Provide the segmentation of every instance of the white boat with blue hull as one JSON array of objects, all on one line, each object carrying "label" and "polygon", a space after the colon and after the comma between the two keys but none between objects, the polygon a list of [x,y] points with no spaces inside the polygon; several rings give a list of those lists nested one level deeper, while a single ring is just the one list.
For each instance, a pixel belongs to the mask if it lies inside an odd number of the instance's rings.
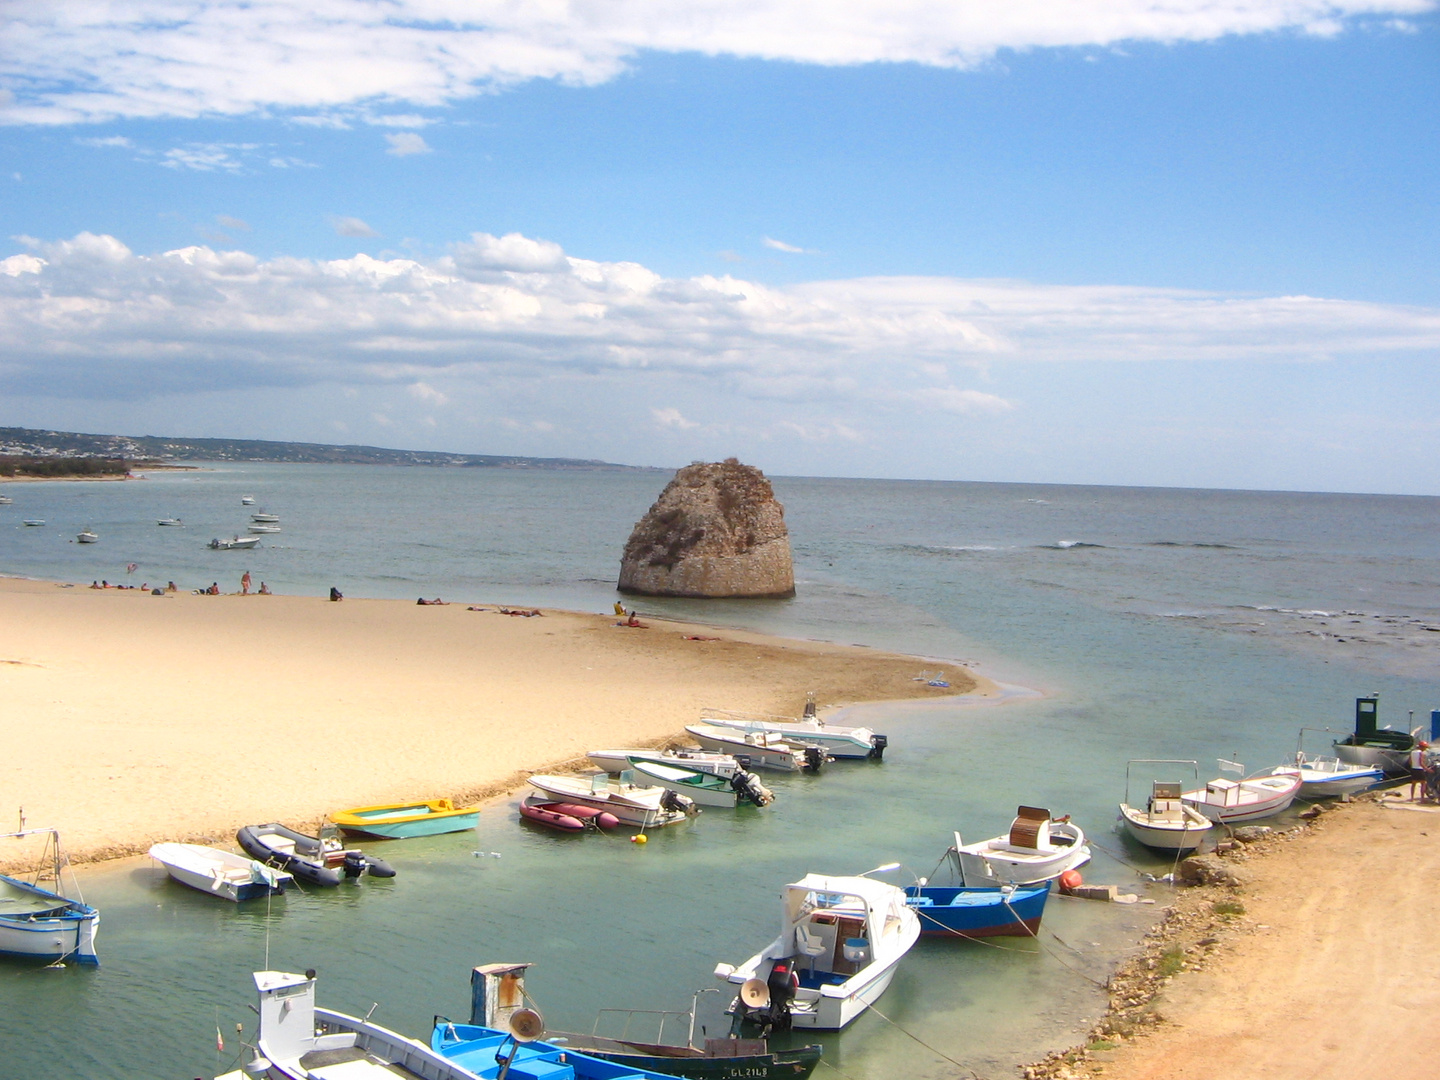
[{"label": "white boat with blue hull", "polygon": [[100,913],[81,899],[73,899],[60,894],[60,878],[64,865],[58,834],[54,829],[24,829],[14,833],[0,834],[0,838],[22,838],[34,835],[49,835],[46,854],[51,857],[51,869],[56,891],[41,888],[38,877],[33,883],[0,874],[0,955],[50,963],[70,962],[85,966],[99,966],[94,944]]},{"label": "white boat with blue hull", "polygon": [[[721,963],[713,971],[718,979],[740,987],[731,1008],[742,1021],[758,1025],[764,1033],[783,1029],[841,1030],[880,998],[892,980],[898,963],[920,936],[920,921],[902,889],[865,876],[838,877],[810,874],[786,887],[782,895],[781,933],[770,945],[738,966]],[[869,873],[897,868],[899,864],[890,864]]]}]

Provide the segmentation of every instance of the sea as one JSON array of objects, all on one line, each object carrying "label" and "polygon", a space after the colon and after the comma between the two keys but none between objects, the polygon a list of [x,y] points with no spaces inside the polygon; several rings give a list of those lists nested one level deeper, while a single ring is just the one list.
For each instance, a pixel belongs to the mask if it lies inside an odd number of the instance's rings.
[{"label": "sea", "polygon": [[[395,878],[225,905],[170,882],[147,859],[80,870],[83,896],[102,910],[99,970],[0,964],[0,1080],[210,1077],[243,1063],[253,1034],[253,971],[274,968],[319,973],[319,1002],[425,1039],[434,1017],[468,1018],[469,970],[487,962],[532,962],[526,987],[552,1030],[653,1033],[660,1012],[681,1013],[697,1003],[696,1038],[728,1031],[717,962],[741,962],[776,935],[783,885],[809,872],[856,874],[895,860],[900,885],[935,874],[956,832],[976,840],[1005,830],[1022,803],[1070,814],[1089,832],[1096,854],[1083,875],[1140,901],[1129,905],[1052,898],[1038,940],[921,941],[875,1009],[838,1034],[822,1034],[821,1079],[1013,1077],[1017,1066],[1081,1040],[1104,1006],[1103,981],[1165,907],[1169,865],[1115,830],[1116,808],[1129,789],[1143,798],[1153,766],[1129,766],[1137,758],[1194,761],[1201,778],[1217,775],[1217,758],[1243,762],[1250,771],[1285,762],[1349,729],[1355,697],[1379,693],[1381,723],[1426,726],[1440,704],[1440,498],[776,477],[795,556],[797,594],[791,601],[625,600],[651,614],[865,646],[915,655],[916,679],[941,660],[959,661],[1005,686],[995,704],[962,701],[857,705],[841,714],[890,736],[883,762],[836,763],[818,776],[765,776],[778,798],[764,811],[708,811],[638,846],[618,836],[556,835],[517,822],[512,804],[495,804],[474,832],[376,845],[399,872]],[[221,464],[110,483],[43,482],[2,487],[15,500],[0,508],[0,574],[86,585],[98,581],[235,590],[246,570],[273,591],[610,611],[623,543],[669,477],[649,472]],[[211,551],[208,540],[245,533],[251,512],[278,514],[282,529],[251,551]],[[665,1036],[684,1039],[684,1019],[668,1016]]]}]

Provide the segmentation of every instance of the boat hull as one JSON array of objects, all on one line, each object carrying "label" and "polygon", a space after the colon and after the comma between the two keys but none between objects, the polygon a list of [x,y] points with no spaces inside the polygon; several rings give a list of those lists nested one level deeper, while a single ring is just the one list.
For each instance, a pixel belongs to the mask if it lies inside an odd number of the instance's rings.
[{"label": "boat hull", "polygon": [[[720,808],[736,808],[740,801],[738,794],[727,783],[720,781],[713,785],[706,783],[695,785],[673,780],[646,762],[636,762],[633,772],[639,780],[642,776],[646,782],[686,796],[699,805]],[[668,771],[675,771],[669,767],[661,766]]]},{"label": "boat hull", "polygon": [[1337,740],[1333,745],[1338,759],[1349,765],[1371,768],[1378,768],[1388,776],[1402,776],[1408,774],[1408,751],[1397,748],[1354,744]]},{"label": "boat hull", "polygon": [[195,845],[177,844],[156,844],[149,851],[150,857],[164,866],[170,878],[197,891],[232,902],[241,902],[284,892],[292,878],[290,874],[260,865],[256,871],[257,860]]},{"label": "boat hull", "polygon": [[1303,767],[1278,766],[1274,771],[1274,775],[1297,775],[1302,779],[1298,796],[1307,800],[1338,797],[1354,794],[1368,789],[1384,779],[1384,771],[1377,767],[1367,767],[1361,768],[1340,763],[1341,768],[1337,770],[1318,770],[1308,765]]},{"label": "boat hull", "polygon": [[[589,790],[585,782],[573,777],[539,775],[530,777],[530,784],[556,803],[570,803],[611,814],[622,824],[640,828],[654,828],[661,827],[686,819],[686,814],[668,810],[659,805],[659,794],[664,789],[652,788],[633,789],[638,793],[628,796],[605,790]],[[655,792],[654,796],[637,794],[646,791]]]},{"label": "boat hull", "polygon": [[969,938],[999,936],[1036,936],[1050,891],[1047,884],[1010,890],[987,887],[954,887],[910,886],[905,889],[908,904],[919,918],[921,935]]},{"label": "boat hull", "polygon": [[83,966],[99,966],[94,944],[100,915],[96,909],[10,877],[0,875],[0,895],[32,910],[0,916],[0,955],[47,963],[73,962]]},{"label": "boat hull", "polygon": [[332,814],[330,820],[346,833],[388,839],[414,838],[469,830],[476,827],[480,811],[477,807],[453,808],[446,799],[433,802],[414,804],[394,804],[382,806],[357,808]]},{"label": "boat hull", "polygon": [[1163,851],[1187,851],[1196,849],[1201,845],[1214,824],[1201,815],[1203,823],[1188,819],[1180,824],[1150,822],[1143,811],[1121,804],[1121,817],[1126,829],[1135,840],[1145,846]]},{"label": "boat hull", "polygon": [[1290,806],[1301,786],[1297,776],[1273,776],[1260,779],[1226,783],[1226,788],[1216,790],[1217,780],[1204,789],[1185,793],[1181,800],[1213,822],[1230,825],[1265,818],[1279,813]]},{"label": "boat hull", "polygon": [[792,743],[819,746],[835,759],[880,759],[889,740],[877,739],[874,732],[867,728],[830,728],[818,723],[755,720],[707,713],[701,716],[703,723],[733,728],[743,732],[757,732],[775,734]]},{"label": "boat hull", "polygon": [[745,733],[735,729],[709,729],[702,726],[686,726],[686,731],[700,743],[705,749],[748,759],[750,765],[778,771],[797,772],[803,768],[803,758],[796,752],[797,748],[785,742],[778,746],[765,746],[746,742]]},{"label": "boat hull", "polygon": [[1018,849],[1008,843],[1009,836],[1001,836],[970,845],[957,845],[956,851],[963,881],[969,886],[1033,885],[1054,880],[1067,871],[1086,865],[1091,860],[1091,851],[1079,826],[1069,822],[1050,822],[1049,833],[1052,840],[1065,839],[1066,843],[1051,843],[1050,850]]}]

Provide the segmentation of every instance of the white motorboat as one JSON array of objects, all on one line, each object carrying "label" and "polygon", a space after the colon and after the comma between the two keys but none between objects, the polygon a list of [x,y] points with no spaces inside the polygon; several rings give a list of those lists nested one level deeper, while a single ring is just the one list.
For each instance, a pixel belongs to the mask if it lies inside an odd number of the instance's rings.
[{"label": "white motorboat", "polygon": [[888,743],[888,736],[875,734],[869,727],[831,726],[812,714],[802,719],[773,716],[751,716],[720,709],[704,709],[701,714],[701,723],[735,728],[740,731],[771,733],[797,744],[819,746],[836,759],[880,759]]},{"label": "white motorboat", "polygon": [[[315,1006],[315,972],[302,975],[275,971],[253,973],[259,997],[259,1029],[254,1042],[254,1057],[239,1069],[220,1075],[216,1080],[395,1080],[396,1076],[429,1080],[477,1080],[478,1074],[425,1045],[363,1019]],[[559,1077],[571,1075],[570,1070],[533,1073],[516,1067],[515,1077]],[[497,1075],[487,1070],[485,1076]]]},{"label": "white motorboat", "polygon": [[42,527],[46,525],[46,519],[30,518],[21,520],[23,525],[29,527]]},{"label": "white motorboat", "polygon": [[694,808],[693,802],[686,797],[657,786],[643,787],[612,779],[603,774],[592,776],[540,775],[529,777],[529,783],[558,803],[574,803],[610,812],[622,823],[642,828],[657,828],[684,820]]},{"label": "white motorboat", "polygon": [[253,524],[247,527],[249,532],[255,534],[273,534],[282,532],[281,526],[276,525]]},{"label": "white motorboat", "polygon": [[46,854],[50,856],[49,874],[54,883],[54,891],[41,887],[39,874],[30,882],[0,874],[0,954],[56,964],[68,961],[84,966],[97,966],[99,962],[94,945],[100,913],[81,899],[73,899],[62,895],[61,875],[66,862],[62,854],[58,832],[53,829],[25,829],[22,814],[20,831],[0,834],[0,838],[22,838],[35,835],[48,835]]},{"label": "white motorboat", "polygon": [[1126,796],[1119,809],[1123,824],[1132,837],[1145,846],[1168,851],[1188,851],[1200,846],[1214,822],[1181,800],[1183,783],[1176,781],[1152,781],[1151,793],[1143,809],[1130,804],[1131,771],[1135,765],[1188,766],[1198,782],[1198,767],[1195,761],[1135,759],[1127,764]]},{"label": "white motorboat", "polygon": [[740,987],[732,1007],[744,1020],[761,1025],[764,1030],[786,1026],[817,1030],[838,1030],[849,1024],[885,992],[898,964],[920,936],[920,924],[902,889],[864,877],[837,877],[809,874],[782,891],[781,934],[767,947],[738,966],[721,963],[714,968],[717,979]]},{"label": "white motorboat", "polygon": [[212,549],[219,550],[250,549],[255,547],[260,540],[259,536],[236,536],[228,540],[219,538],[212,539],[207,546]]},{"label": "white motorboat", "polygon": [[1275,767],[1272,771],[1276,776],[1298,776],[1300,780],[1299,797],[1306,799],[1337,797],[1366,790],[1384,779],[1384,770],[1377,767],[1349,764],[1336,758],[1309,758],[1298,752],[1295,765]]},{"label": "white motorboat", "polygon": [[746,732],[735,728],[704,723],[685,726],[685,730],[706,749],[735,756],[743,765],[793,772],[802,770],[819,771],[827,756],[825,751],[817,746],[798,746],[775,734],[763,732]]},{"label": "white motorboat", "polygon": [[274,869],[247,857],[219,849],[184,843],[158,843],[149,849],[148,855],[164,866],[171,878],[194,889],[236,902],[282,893],[294,879],[288,872]]},{"label": "white motorboat", "polygon": [[1067,818],[1052,819],[1049,810],[1021,805],[1008,833],[976,843],[964,844],[959,833],[955,833],[954,861],[965,886],[1025,885],[1054,880],[1067,871],[1084,865],[1090,861],[1091,852],[1082,829]]},{"label": "white motorboat", "polygon": [[91,544],[99,542],[99,536],[94,531],[87,527],[87,528],[79,533],[76,538],[78,543],[85,544]]},{"label": "white motorboat", "polygon": [[246,506],[254,504],[256,500],[253,495],[246,494],[241,496],[241,504]]},{"label": "white motorboat", "polygon": [[653,784],[686,796],[699,805],[733,809],[746,801],[757,807],[767,806],[774,798],[773,794],[761,784],[754,774],[741,770],[726,778],[685,768],[644,760],[635,762],[632,774],[636,780]]},{"label": "white motorboat", "polygon": [[258,512],[251,515],[251,520],[256,523],[265,523],[272,524],[280,522],[279,516],[268,512]]},{"label": "white motorboat", "polygon": [[[1300,788],[1301,781],[1298,775],[1272,775],[1231,780],[1221,777],[1208,782],[1203,789],[1195,789],[1182,793],[1182,801],[1212,821],[1225,824],[1235,824],[1267,817],[1286,809],[1292,802]],[[1239,763],[1222,762],[1233,767]],[[1243,775],[1243,765],[1238,769]]]},{"label": "white motorboat", "polygon": [[13,499],[8,496],[0,495],[0,505],[9,505],[13,503]]},{"label": "white motorboat", "polygon": [[636,762],[644,761],[673,766],[710,774],[727,779],[743,768],[734,756],[721,753],[685,749],[663,750],[639,748],[590,751],[587,756],[594,765],[607,773],[616,774],[632,769]]},{"label": "white motorboat", "polygon": [[183,520],[176,518],[163,518],[157,520],[157,526],[166,527],[178,527],[183,526]]}]

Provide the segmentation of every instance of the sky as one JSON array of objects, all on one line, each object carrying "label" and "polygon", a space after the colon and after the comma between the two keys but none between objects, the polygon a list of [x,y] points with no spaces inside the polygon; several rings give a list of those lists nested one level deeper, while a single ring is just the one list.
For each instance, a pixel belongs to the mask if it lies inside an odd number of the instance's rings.
[{"label": "sky", "polygon": [[577,457],[663,467],[735,455],[773,474],[1440,494],[1440,16],[1433,0],[655,0],[0,0],[0,425],[112,433],[356,443],[458,452]]}]

